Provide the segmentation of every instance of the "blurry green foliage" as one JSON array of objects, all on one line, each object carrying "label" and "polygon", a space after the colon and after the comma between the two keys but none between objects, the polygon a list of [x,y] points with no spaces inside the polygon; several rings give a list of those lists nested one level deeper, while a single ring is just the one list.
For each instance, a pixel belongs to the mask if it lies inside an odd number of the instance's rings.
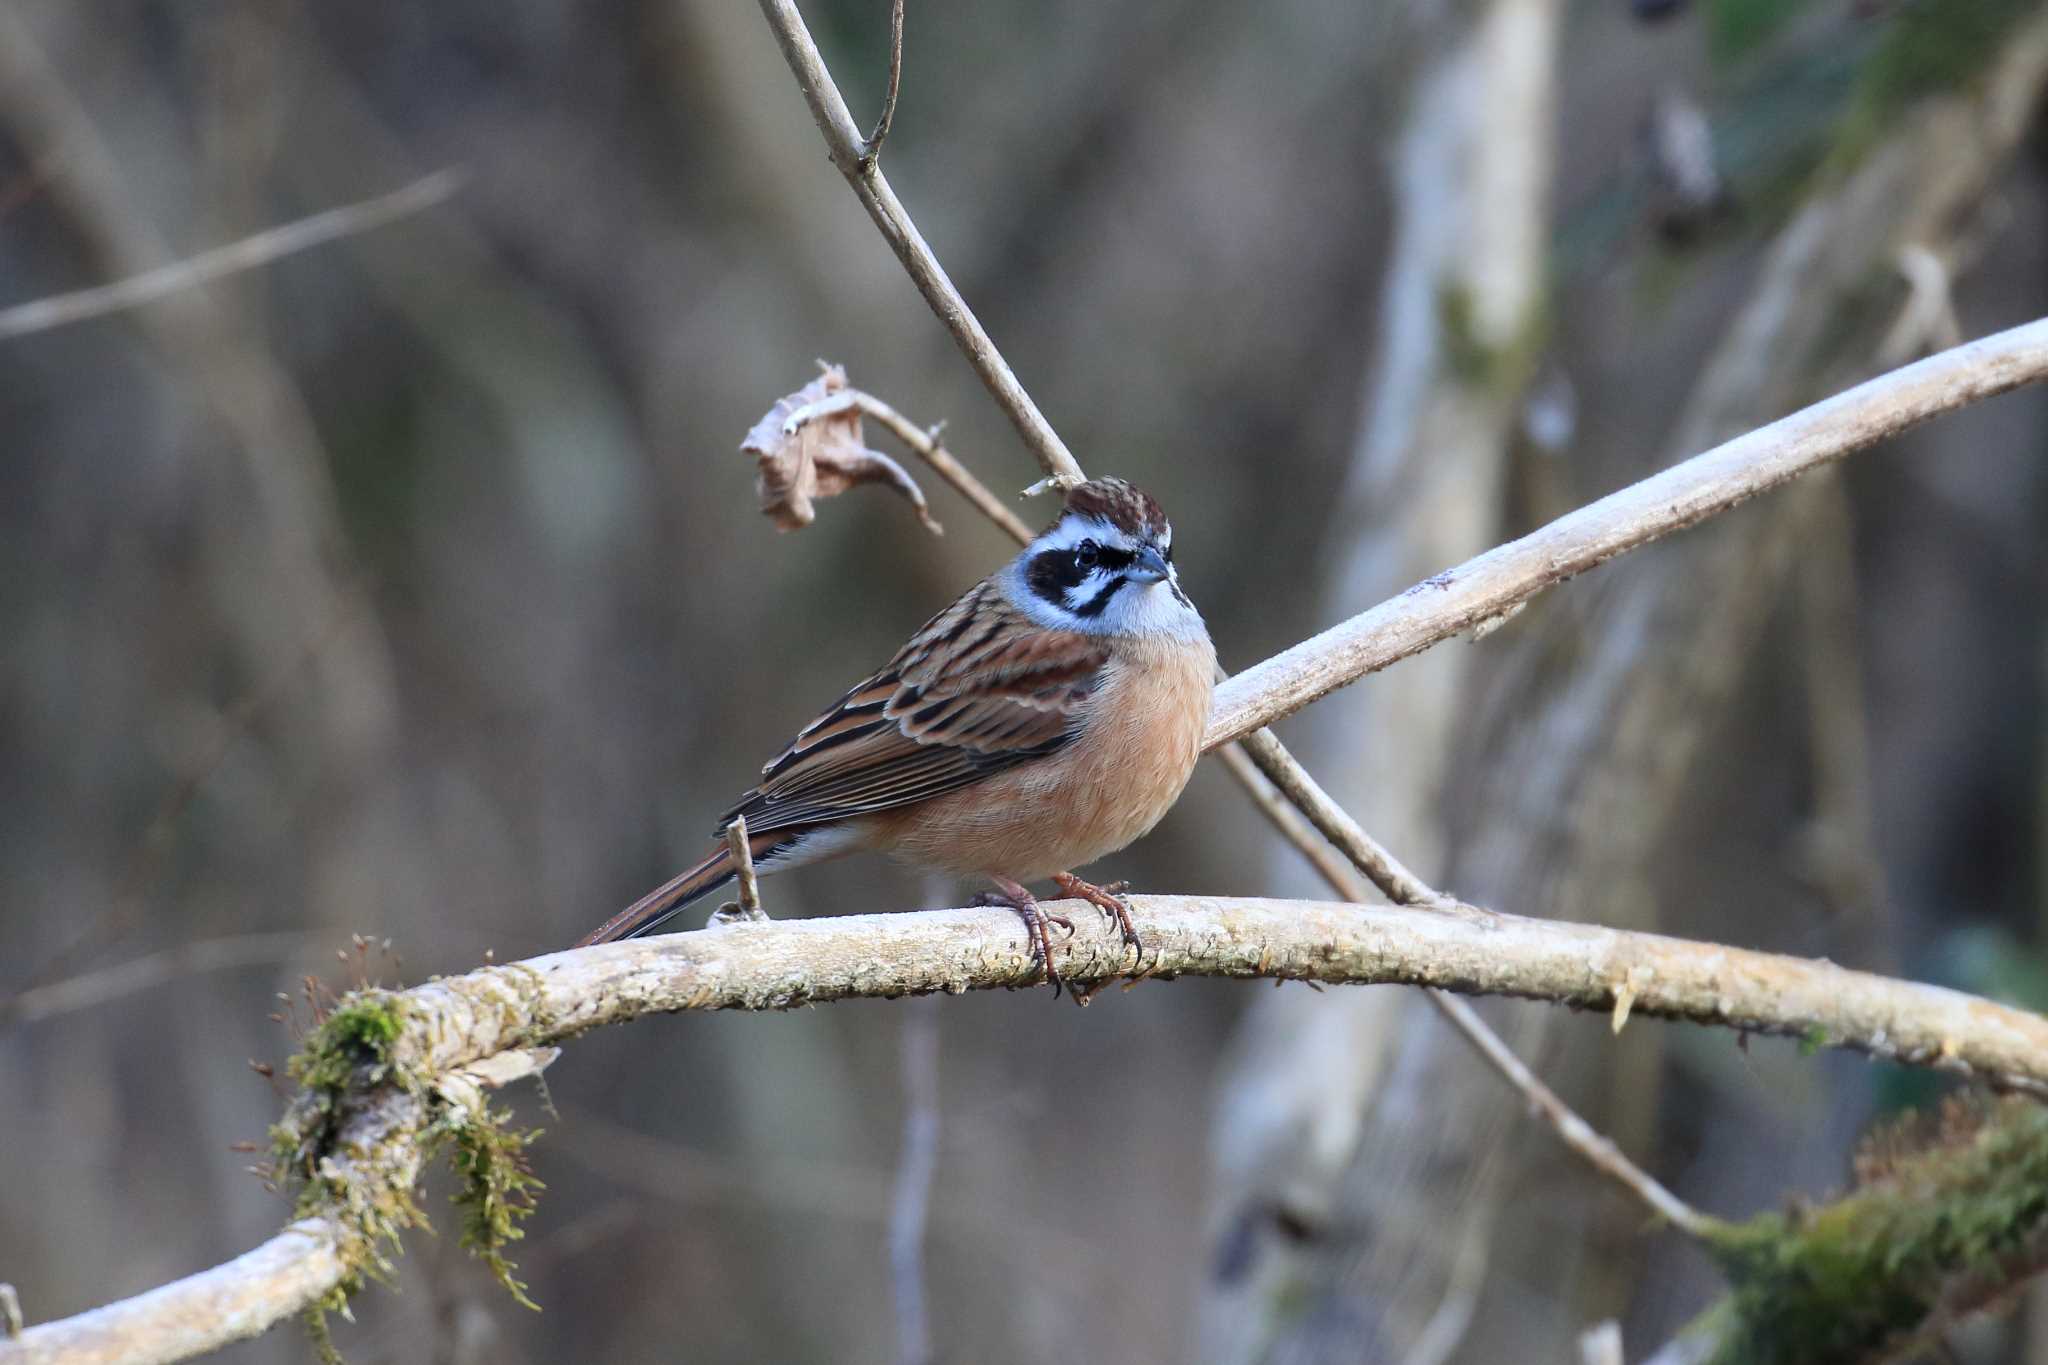
[{"label": "blurry green foliage", "polygon": [[1731,1284],[1731,1294],[1694,1325],[1717,1343],[1711,1365],[1820,1365],[1864,1361],[1907,1340],[1943,1308],[1972,1307],[1970,1288],[1994,1289],[2007,1283],[2048,1236],[2048,1110],[2031,1101],[2009,1100],[1967,1111],[1960,1101],[1950,1107],[1934,1145],[1904,1156],[1889,1153],[1865,1186],[1824,1207],[1765,1214],[1721,1230],[1712,1238],[1714,1252]]},{"label": "blurry green foliage", "polygon": [[1705,11],[1710,56],[1717,65],[1729,65],[1753,54],[1784,28],[1787,22],[1806,7],[1806,0],[1714,0]]}]

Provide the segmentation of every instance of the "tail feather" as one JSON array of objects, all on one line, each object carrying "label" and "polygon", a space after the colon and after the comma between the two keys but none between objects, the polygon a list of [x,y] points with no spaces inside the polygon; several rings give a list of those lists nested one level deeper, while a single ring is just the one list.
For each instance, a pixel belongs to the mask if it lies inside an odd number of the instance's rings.
[{"label": "tail feather", "polygon": [[[650,933],[692,903],[735,879],[736,873],[728,849],[721,843],[707,858],[642,897],[579,941],[578,948]],[[756,847],[757,856],[764,850]]]}]

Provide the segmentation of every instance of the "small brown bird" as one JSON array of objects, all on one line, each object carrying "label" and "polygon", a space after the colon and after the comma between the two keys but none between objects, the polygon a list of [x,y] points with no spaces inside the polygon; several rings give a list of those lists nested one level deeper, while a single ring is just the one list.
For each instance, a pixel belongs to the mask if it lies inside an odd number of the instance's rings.
[{"label": "small brown bird", "polygon": [[[1155,499],[1122,479],[1102,477],[1070,490],[1061,516],[1015,558],[923,626],[886,666],[847,692],[763,769],[764,780],[721,818],[718,833],[744,815],[756,870],[768,873],[865,850],[885,852],[926,869],[988,878],[1027,924],[1034,957],[1058,992],[1048,925],[1072,923],[1044,912],[1022,882],[1049,877],[1069,896],[1083,897],[1115,917],[1127,942],[1143,950],[1119,889],[1090,885],[1067,870],[1121,849],[1150,830],[1176,801],[1195,767],[1213,696],[1215,654],[1203,620],[1176,581],[1170,525]],[[700,862],[615,916],[578,946],[645,934],[737,875],[723,841]]]}]

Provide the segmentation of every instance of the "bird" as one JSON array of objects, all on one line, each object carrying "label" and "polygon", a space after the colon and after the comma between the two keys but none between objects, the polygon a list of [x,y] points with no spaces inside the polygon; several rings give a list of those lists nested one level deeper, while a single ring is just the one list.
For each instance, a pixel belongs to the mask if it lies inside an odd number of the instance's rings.
[{"label": "bird", "polygon": [[879,851],[924,869],[991,882],[996,892],[981,903],[1007,905],[1023,918],[1034,964],[1059,994],[1050,927],[1074,931],[1070,919],[1046,912],[1023,883],[1045,879],[1108,913],[1141,961],[1144,949],[1121,884],[1096,886],[1071,871],[1121,849],[1150,831],[1180,796],[1196,766],[1213,699],[1216,656],[1205,622],[1177,579],[1171,524],[1155,498],[1124,479],[1103,476],[1069,488],[1060,515],[1015,557],[925,623],[891,659],[804,726],[718,822],[717,844],[698,862],[587,934],[578,947],[648,934],[738,875],[724,833],[742,816],[755,869],[763,875],[863,851]]}]

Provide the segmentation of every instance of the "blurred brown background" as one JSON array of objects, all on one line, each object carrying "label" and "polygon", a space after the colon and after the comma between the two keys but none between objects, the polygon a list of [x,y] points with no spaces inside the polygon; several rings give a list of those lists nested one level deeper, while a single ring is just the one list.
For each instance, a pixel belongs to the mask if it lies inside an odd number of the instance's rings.
[{"label": "blurred brown background", "polygon": [[[1004,492],[1038,475],[837,175],[758,13],[740,4],[0,0],[0,306],[95,284],[458,166],[460,192],[422,213],[147,308],[0,342],[0,1270],[37,1321],[138,1291],[252,1247],[288,1215],[228,1144],[262,1138],[280,1100],[244,1063],[288,1054],[273,998],[363,934],[393,940],[407,980],[558,948],[685,862],[756,763],[1011,547],[933,479],[938,541],[884,493],[857,492],[786,538],[757,516],[739,436],[822,355],[921,422]],[[1174,514],[1184,580],[1237,668],[1482,547],[1943,339],[1941,277],[1965,336],[2040,315],[2048,293],[2048,140],[2026,110],[2047,69],[2041,7],[2016,0],[1390,3],[912,3],[904,91],[883,164],[951,273],[1086,467],[1146,484]],[[411,1239],[398,1293],[372,1288],[337,1339],[354,1362],[905,1360],[885,1239],[904,1121],[901,1032],[920,1016],[937,1030],[940,1134],[924,1272],[936,1360],[1552,1361],[1612,1316],[1638,1359],[1713,1298],[1712,1270],[1562,1154],[1492,1077],[1395,993],[1187,982],[1106,993],[1084,1013],[1035,991],[756,1017],[661,1018],[581,1040],[553,1070],[538,1163],[549,1190],[517,1258],[544,1314],[517,1308],[442,1234]],[[2042,1004],[2045,400],[2025,393],[1969,412],[1568,587],[1477,647],[1454,642],[1282,727],[1302,758],[1418,869],[1473,900],[1810,954]],[[1653,1171],[1706,1210],[1736,1216],[1842,1186],[1855,1136],[1879,1113],[1935,1094],[1926,1077],[1728,1034],[1494,1008],[1526,1056]],[[1158,834],[1103,867],[1147,890],[1317,894],[1211,763]],[[952,903],[959,892],[861,861],[770,881],[778,916]],[[879,103],[886,4],[805,6],[860,119]],[[2024,1309],[1952,1334],[1967,1362],[2048,1361],[2048,1326]],[[223,1359],[308,1359],[290,1327]],[[92,974],[202,942],[132,979]]]}]

